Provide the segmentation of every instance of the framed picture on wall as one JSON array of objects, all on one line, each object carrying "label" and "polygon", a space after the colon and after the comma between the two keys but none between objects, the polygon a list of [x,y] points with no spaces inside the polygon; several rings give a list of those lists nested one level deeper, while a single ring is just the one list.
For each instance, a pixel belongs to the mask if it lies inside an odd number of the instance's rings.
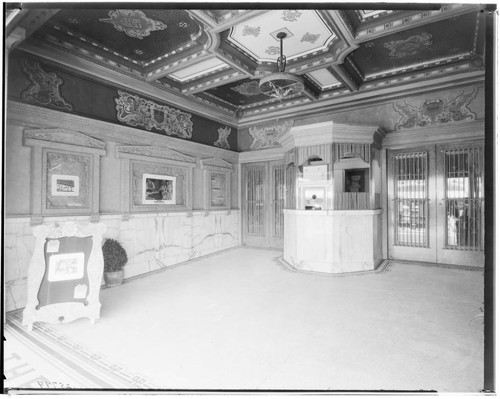
[{"label": "framed picture on wall", "polygon": [[176,204],[176,177],[172,176],[153,174],[148,174],[144,173],[142,180],[142,190],[143,194],[142,199],[142,204]]},{"label": "framed picture on wall", "polygon": [[59,175],[55,174],[51,176],[51,194],[54,196],[79,196],[79,176],[67,175]]},{"label": "framed picture on wall", "polygon": [[45,155],[46,159],[46,206],[48,210],[58,210],[62,211],[67,210],[81,209],[81,210],[90,208],[91,198],[91,193],[93,160],[91,156],[83,153],[67,153],[52,151],[47,151]]},{"label": "framed picture on wall", "polygon": [[352,169],[345,171],[345,187],[344,192],[367,192],[366,187],[368,169]]},{"label": "framed picture on wall", "polygon": [[226,207],[227,205],[226,173],[210,172],[210,207]]}]

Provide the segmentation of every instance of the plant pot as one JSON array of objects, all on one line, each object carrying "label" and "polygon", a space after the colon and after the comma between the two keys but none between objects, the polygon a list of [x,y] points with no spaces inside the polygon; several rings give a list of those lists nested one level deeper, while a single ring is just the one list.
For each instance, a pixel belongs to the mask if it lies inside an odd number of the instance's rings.
[{"label": "plant pot", "polygon": [[124,271],[122,268],[122,270],[114,272],[104,272],[104,278],[106,285],[106,286],[110,287],[117,286],[121,285],[123,283],[124,275]]}]

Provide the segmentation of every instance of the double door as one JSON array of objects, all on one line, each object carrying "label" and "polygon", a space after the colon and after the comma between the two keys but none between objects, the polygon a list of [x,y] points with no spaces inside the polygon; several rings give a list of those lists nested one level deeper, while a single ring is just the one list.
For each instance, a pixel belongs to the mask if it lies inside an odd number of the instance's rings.
[{"label": "double door", "polygon": [[390,151],[388,155],[388,217],[389,257],[393,259],[402,259],[438,263],[472,266],[483,266],[484,260],[484,151],[482,143],[475,142],[466,144],[430,146],[417,149]]},{"label": "double door", "polygon": [[268,162],[263,162],[244,164],[242,168],[243,208],[243,240],[245,245],[252,246],[276,248],[283,248],[284,226],[284,216],[283,212],[285,200],[285,166],[283,161],[272,161]]}]

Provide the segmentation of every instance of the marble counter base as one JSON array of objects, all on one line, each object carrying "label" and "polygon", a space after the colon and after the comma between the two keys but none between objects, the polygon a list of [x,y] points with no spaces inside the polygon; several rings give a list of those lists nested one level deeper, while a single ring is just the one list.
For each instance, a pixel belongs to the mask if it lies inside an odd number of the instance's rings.
[{"label": "marble counter base", "polygon": [[382,259],[380,236],[381,232],[381,211],[376,210],[352,211],[303,211],[285,210],[284,260],[298,270],[328,273],[333,274],[376,270]]},{"label": "marble counter base", "polygon": [[300,260],[290,257],[288,259],[284,258],[291,266],[297,270],[326,273],[335,274],[339,274],[366,271],[374,271],[378,267],[382,260],[378,260],[366,262],[350,262],[334,263],[304,260]]},{"label": "marble counter base", "polygon": [[[232,210],[229,215],[227,211],[199,212],[195,211],[191,214],[132,214],[129,220],[122,220],[121,215],[104,215],[99,219],[107,228],[104,237],[118,240],[126,250],[129,259],[125,268],[125,278],[133,277],[166,268],[170,266],[240,245],[240,210]],[[35,240],[29,218],[9,218],[4,221],[5,306],[6,312],[22,308],[26,305],[27,288],[26,281],[27,272],[35,244]],[[57,221],[76,220],[83,224],[88,223],[88,218],[57,218]]]}]

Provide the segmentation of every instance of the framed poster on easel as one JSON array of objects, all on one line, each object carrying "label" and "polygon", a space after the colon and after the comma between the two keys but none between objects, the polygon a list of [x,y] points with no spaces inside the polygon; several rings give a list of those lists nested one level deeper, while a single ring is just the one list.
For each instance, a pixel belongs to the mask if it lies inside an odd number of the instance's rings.
[{"label": "framed poster on easel", "polygon": [[82,226],[75,222],[65,222],[61,226],[49,225],[36,226],[33,233],[36,238],[35,248],[28,271],[28,291],[27,304],[23,314],[23,324],[31,330],[34,322],[41,321],[51,323],[66,323],[86,316],[93,324],[100,316],[100,306],[99,295],[103,271],[102,236],[106,229],[105,225],[101,223]]}]

